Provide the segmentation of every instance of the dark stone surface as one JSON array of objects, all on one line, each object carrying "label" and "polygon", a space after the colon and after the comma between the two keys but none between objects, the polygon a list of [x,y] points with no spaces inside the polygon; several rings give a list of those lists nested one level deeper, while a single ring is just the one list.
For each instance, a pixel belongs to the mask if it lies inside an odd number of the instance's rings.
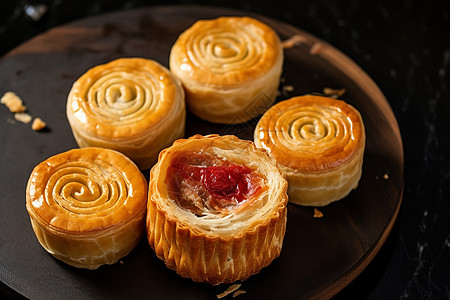
[{"label": "dark stone surface", "polygon": [[[405,186],[402,206],[394,227],[385,244],[370,265],[347,287],[334,298],[339,299],[450,299],[450,205],[449,201],[450,155],[450,99],[449,95],[450,75],[450,11],[444,1],[323,1],[242,1],[233,5],[230,1],[71,1],[25,1],[2,1],[0,13],[0,55],[4,54],[22,42],[50,28],[77,19],[109,11],[135,8],[145,5],[189,4],[193,3],[243,9],[286,22],[311,33],[335,46],[350,57],[366,71],[383,91],[398,120],[403,139],[405,159]],[[26,4],[45,4],[48,10],[39,21],[34,21],[25,15],[24,8]],[[1,299],[21,297],[2,283],[0,290]]]}]

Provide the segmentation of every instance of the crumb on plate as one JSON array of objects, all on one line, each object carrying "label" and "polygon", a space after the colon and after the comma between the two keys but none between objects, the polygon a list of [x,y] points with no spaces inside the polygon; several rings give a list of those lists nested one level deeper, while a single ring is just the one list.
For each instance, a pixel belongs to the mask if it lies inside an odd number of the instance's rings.
[{"label": "crumb on plate", "polygon": [[247,292],[243,290],[237,290],[237,291],[233,293],[232,297],[234,298],[242,294],[244,294]]},{"label": "crumb on plate", "polygon": [[293,85],[285,85],[280,89],[282,89],[282,93],[281,94],[286,97],[289,93],[293,92],[294,90],[295,89]]},{"label": "crumb on plate", "polygon": [[335,89],[327,87],[323,88],[323,94],[324,94],[333,98],[338,98],[345,94],[346,90],[344,88],[340,89]]},{"label": "crumb on plate", "polygon": [[28,124],[32,119],[31,115],[27,114],[29,113],[19,112],[21,113],[15,113],[14,118],[15,116],[15,119],[26,124]]},{"label": "crumb on plate", "polygon": [[316,208],[314,208],[314,213],[313,217],[316,218],[322,218],[324,216],[322,212]]},{"label": "crumb on plate", "polygon": [[36,131],[38,131],[44,129],[46,127],[46,123],[40,118],[38,117],[34,119],[32,125],[32,129]]},{"label": "crumb on plate", "polygon": [[10,92],[7,92],[1,97],[0,102],[6,106],[12,113],[20,113],[25,112],[26,108],[23,104],[23,102],[20,97],[18,97],[14,92],[8,91]]},{"label": "crumb on plate", "polygon": [[284,49],[288,49],[293,47],[305,41],[306,40],[304,36],[300,35],[296,34],[298,35],[293,35],[293,36],[286,40],[282,41],[282,48]]},{"label": "crumb on plate", "polygon": [[219,299],[220,299],[227,296],[228,295],[236,291],[240,288],[242,284],[233,284],[226,290],[224,292],[217,295],[215,296]]}]

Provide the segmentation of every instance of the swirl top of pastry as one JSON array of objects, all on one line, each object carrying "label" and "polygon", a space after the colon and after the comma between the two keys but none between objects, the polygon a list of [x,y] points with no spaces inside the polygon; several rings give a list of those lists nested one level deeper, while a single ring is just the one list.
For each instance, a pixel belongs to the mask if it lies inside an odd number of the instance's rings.
[{"label": "swirl top of pastry", "polygon": [[59,232],[91,232],[95,235],[96,229],[104,229],[114,225],[123,224],[137,217],[143,217],[145,212],[147,191],[145,178],[133,162],[125,156],[116,151],[98,148],[82,148],[72,150],[53,156],[36,166],[32,172],[27,187],[27,209],[38,221]]},{"label": "swirl top of pastry", "polygon": [[180,35],[171,50],[170,59],[170,69],[177,74],[182,74],[183,78],[214,86],[232,86],[255,80],[278,68],[282,64],[283,52],[279,38],[272,28],[257,20],[249,17],[222,17],[212,20],[202,20],[198,21]]},{"label": "swirl top of pastry", "polygon": [[[151,171],[149,200],[154,201],[159,208],[166,212],[168,219],[178,220],[180,226],[187,226],[203,232],[220,232],[226,235],[241,232],[242,229],[250,226],[254,227],[269,221],[286,209],[287,201],[287,182],[266,152],[256,148],[252,142],[241,140],[234,136],[224,136],[212,135],[206,136],[196,135],[188,139],[181,139],[177,141],[170,147],[162,151],[158,162]],[[203,203],[194,207],[195,211],[182,204],[176,197],[167,181],[168,170],[171,166],[172,160],[181,155],[196,155],[202,160],[205,155],[214,157],[218,160],[225,161],[244,170],[244,176],[250,172],[254,172],[257,179],[254,183],[261,186],[256,187],[257,192],[249,191],[249,196],[244,199],[219,199],[219,201],[227,201],[231,203],[218,203],[217,206]],[[187,190],[176,191],[183,193]]]},{"label": "swirl top of pastry", "polygon": [[359,112],[352,106],[343,101],[321,96],[306,95],[289,99],[278,103],[269,109],[259,121],[255,129],[255,143],[269,151],[270,155],[283,165],[299,171],[318,172],[344,164],[358,151],[364,148],[365,142],[365,134],[363,121]]},{"label": "swirl top of pastry", "polygon": [[148,129],[154,127],[168,119],[184,107],[184,93],[178,80],[163,66],[152,60],[140,58],[121,58],[105,64],[94,67],[82,75],[74,84],[68,97],[67,109],[69,121],[79,129],[83,130],[92,135],[110,139],[133,138],[139,138],[144,130],[148,135]]}]

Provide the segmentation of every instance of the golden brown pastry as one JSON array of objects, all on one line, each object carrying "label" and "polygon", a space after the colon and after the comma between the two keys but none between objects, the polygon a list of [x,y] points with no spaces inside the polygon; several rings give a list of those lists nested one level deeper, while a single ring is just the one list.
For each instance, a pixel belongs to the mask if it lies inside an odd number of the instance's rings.
[{"label": "golden brown pastry", "polygon": [[104,264],[113,264],[126,255],[136,246],[145,231],[145,218],[147,195],[147,183],[141,172],[133,162],[121,153],[112,150],[97,148],[81,148],[62,153],[49,158],[35,167],[29,179],[26,192],[26,207],[30,217],[32,226],[38,240],[45,249],[56,258],[70,265],[80,268],[95,269]]},{"label": "golden brown pastry", "polygon": [[90,69],[75,82],[68,97],[67,108],[67,116],[75,138],[80,147],[102,147],[116,150],[128,156],[142,169],[148,169],[156,162],[159,151],[171,145],[173,141],[183,136],[185,128],[185,115],[184,92],[180,83],[165,67],[154,61],[141,58],[122,58]]},{"label": "golden brown pastry", "polygon": [[287,206],[287,182],[268,155],[254,146],[253,142],[241,140],[234,136],[221,136],[215,135],[203,136],[197,135],[187,139],[178,140],[170,147],[161,152],[158,162],[151,170],[149,188],[149,197],[147,211],[147,235],[149,244],[170,269],[175,270],[180,276],[190,278],[194,281],[213,284],[226,283],[243,280],[256,273],[269,264],[280,254],[286,228]]},{"label": "golden brown pastry", "polygon": [[276,160],[279,167],[286,176],[289,182],[288,193],[290,202],[308,206],[323,206],[345,197],[353,189],[357,187],[362,171],[362,167],[365,144],[365,131],[363,121],[359,112],[353,107],[343,101],[321,96],[306,95],[289,99],[276,104],[263,115],[255,128],[254,139],[256,145],[267,150],[272,158]]},{"label": "golden brown pastry", "polygon": [[212,20],[200,20],[180,35],[170,51],[170,69],[182,82],[186,91],[186,99],[188,107],[194,114],[208,121],[216,123],[242,123],[265,112],[273,103],[276,96],[283,64],[283,53],[280,40],[277,35],[270,27],[255,19],[247,17],[222,17]]}]

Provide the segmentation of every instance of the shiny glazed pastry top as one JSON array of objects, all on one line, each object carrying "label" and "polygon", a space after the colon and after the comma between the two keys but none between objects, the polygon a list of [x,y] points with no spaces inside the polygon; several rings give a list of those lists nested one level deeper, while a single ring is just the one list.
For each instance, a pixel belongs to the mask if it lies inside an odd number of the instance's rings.
[{"label": "shiny glazed pastry top", "polygon": [[133,162],[121,153],[112,150],[97,148],[83,148],[68,151],[49,158],[36,166],[31,173],[26,190],[26,205],[36,236],[43,247],[55,257],[73,266],[83,268],[94,269],[104,264],[112,264],[132,250],[138,242],[144,231],[144,219],[147,194],[146,181],[141,172]]},{"label": "shiny glazed pastry top", "polygon": [[283,52],[280,41],[276,33],[267,25],[255,19],[248,17],[222,17],[212,20],[199,20],[179,36],[171,50],[170,57],[170,69],[182,82],[187,92],[186,99],[189,107],[193,113],[202,118],[215,123],[237,123],[244,122],[255,116],[264,112],[274,101],[279,82],[283,60]]},{"label": "shiny glazed pastry top", "polygon": [[356,187],[360,178],[365,144],[365,133],[363,121],[359,112],[352,106],[343,101],[321,96],[306,95],[285,100],[275,105],[265,113],[256,126],[254,136],[255,144],[267,150],[287,177],[289,182],[289,195],[291,201],[300,204],[321,206],[342,198],[352,189]]},{"label": "shiny glazed pastry top", "polygon": [[67,108],[67,116],[76,140],[80,147],[87,147],[92,146],[113,149],[123,153],[129,157],[142,169],[150,168],[156,161],[158,152],[169,145],[176,139],[184,135],[185,117],[184,91],[179,82],[165,67],[152,60],[140,58],[121,58],[108,63],[94,67],[82,75],[74,84],[68,97]]},{"label": "shiny glazed pastry top", "polygon": [[216,135],[204,136],[197,135],[185,140],[179,140],[171,147],[161,153],[158,162],[151,171],[147,217],[147,234],[150,245],[155,251],[158,257],[164,260],[167,266],[183,276],[199,281],[215,284],[245,279],[267,265],[280,254],[286,226],[287,183],[273,162],[264,151],[256,149],[252,142],[241,140],[233,136],[220,136]]}]

